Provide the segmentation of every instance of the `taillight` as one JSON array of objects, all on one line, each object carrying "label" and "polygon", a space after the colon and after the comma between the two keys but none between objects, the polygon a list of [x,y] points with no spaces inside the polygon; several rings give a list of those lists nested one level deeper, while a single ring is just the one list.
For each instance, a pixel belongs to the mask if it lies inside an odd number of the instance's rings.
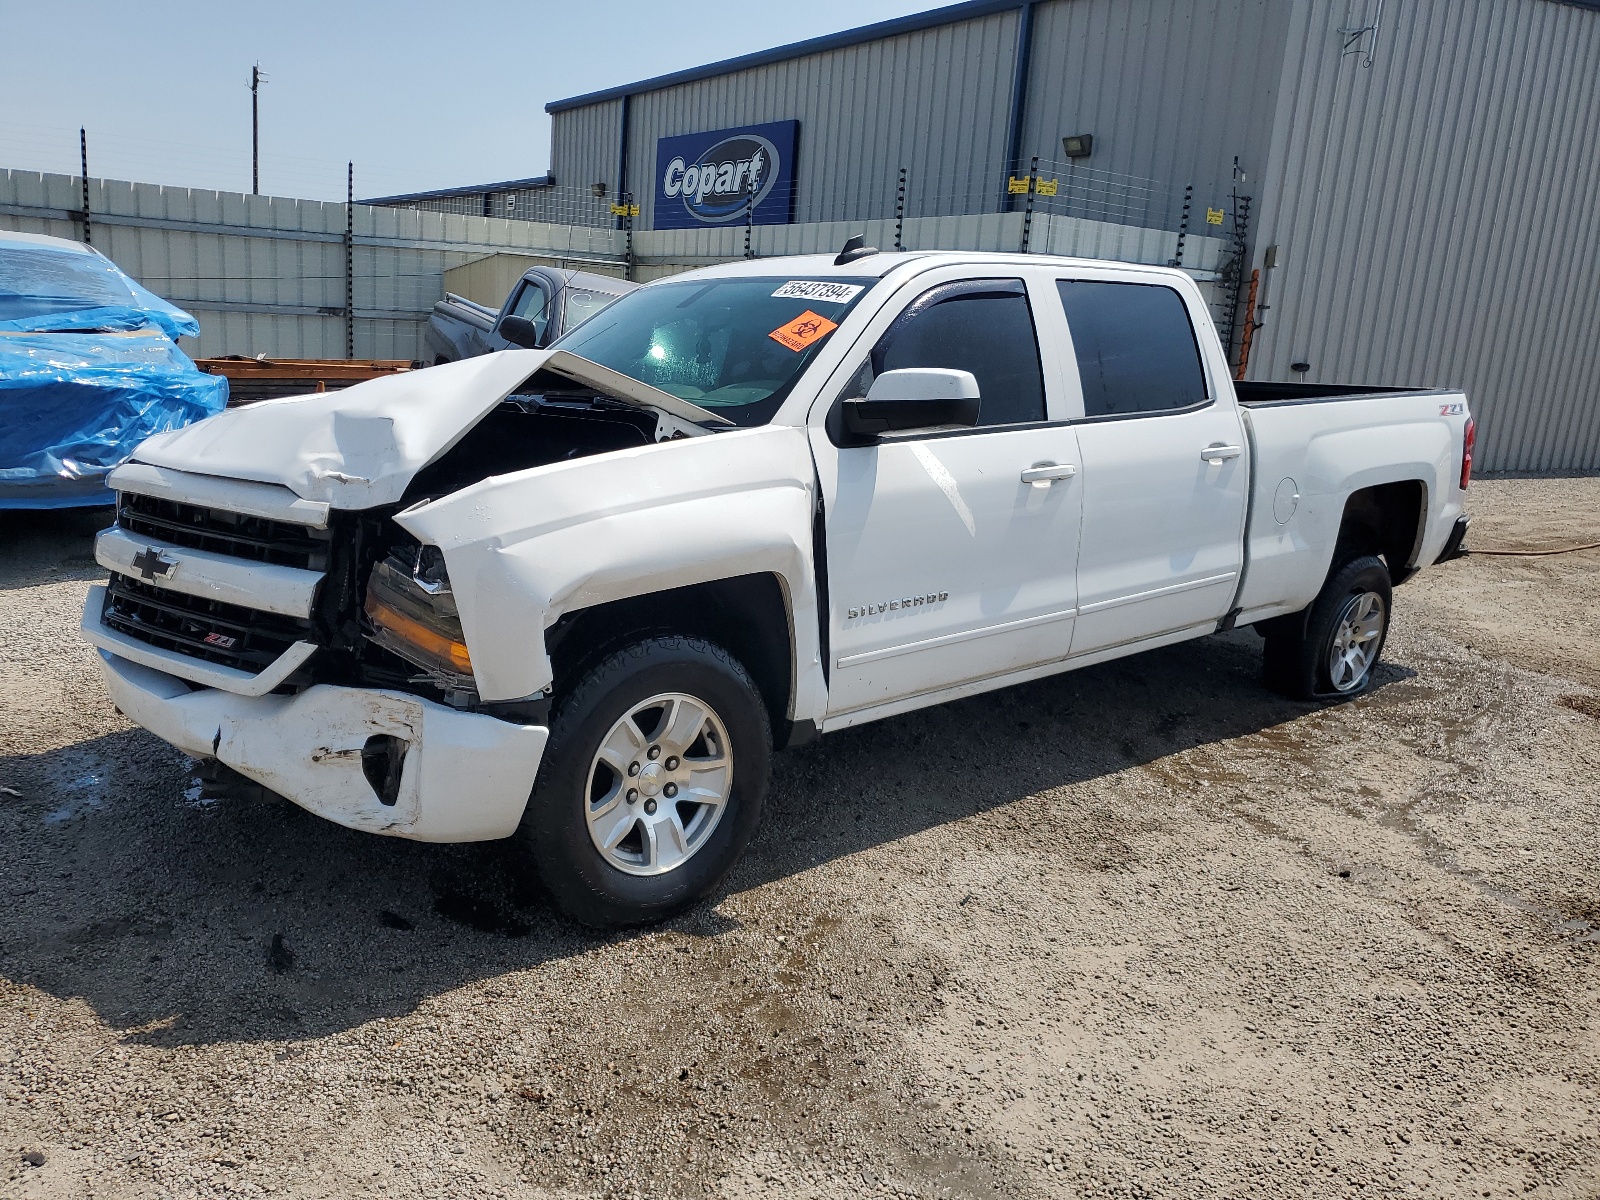
[{"label": "taillight", "polygon": [[1460,488],[1465,491],[1469,485],[1472,473],[1474,451],[1476,435],[1475,420],[1469,416],[1465,424],[1463,451],[1460,479]]}]

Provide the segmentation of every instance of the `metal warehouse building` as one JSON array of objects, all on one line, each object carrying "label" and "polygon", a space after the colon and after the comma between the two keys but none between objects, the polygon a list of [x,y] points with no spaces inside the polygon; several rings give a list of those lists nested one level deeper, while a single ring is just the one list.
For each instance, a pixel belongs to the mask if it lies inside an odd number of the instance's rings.
[{"label": "metal warehouse building", "polygon": [[[1240,295],[1232,347],[1237,362],[1251,324],[1247,378],[1467,387],[1480,419],[1480,461],[1491,470],[1600,468],[1600,0],[979,0],[554,103],[550,179],[638,206],[635,228],[845,221],[1038,209],[1126,225],[1227,237],[1239,252],[1219,281]],[[1259,280],[1252,322],[1244,319],[1251,277]]]}]

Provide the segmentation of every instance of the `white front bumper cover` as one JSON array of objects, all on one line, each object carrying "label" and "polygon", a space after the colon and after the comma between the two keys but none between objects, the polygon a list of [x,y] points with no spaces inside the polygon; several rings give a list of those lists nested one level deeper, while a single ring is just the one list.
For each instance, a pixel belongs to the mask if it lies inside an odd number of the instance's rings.
[{"label": "white front bumper cover", "polygon": [[[455,842],[491,840],[511,836],[521,819],[549,733],[545,727],[516,725],[486,715],[460,712],[402,692],[317,685],[297,695],[243,696],[209,687],[196,690],[178,678],[101,650],[102,670],[111,700],[130,720],[195,757],[212,757],[315,814],[352,829],[422,841]],[[361,754],[369,736],[390,735],[408,743],[396,803],[384,806],[363,772]]]}]

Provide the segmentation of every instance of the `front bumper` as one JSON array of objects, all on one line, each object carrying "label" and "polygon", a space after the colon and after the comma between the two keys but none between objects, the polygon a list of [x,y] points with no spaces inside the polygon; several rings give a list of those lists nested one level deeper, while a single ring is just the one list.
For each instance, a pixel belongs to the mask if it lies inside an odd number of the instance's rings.
[{"label": "front bumper", "polygon": [[[519,824],[549,734],[545,727],[516,725],[486,715],[460,712],[402,692],[316,685],[299,694],[246,696],[214,688],[200,687],[101,649],[102,671],[111,700],[130,720],[195,757],[212,757],[315,814],[352,829],[423,841],[454,842],[490,840],[510,836]],[[397,787],[363,765],[363,749],[398,746],[404,743]]]}]

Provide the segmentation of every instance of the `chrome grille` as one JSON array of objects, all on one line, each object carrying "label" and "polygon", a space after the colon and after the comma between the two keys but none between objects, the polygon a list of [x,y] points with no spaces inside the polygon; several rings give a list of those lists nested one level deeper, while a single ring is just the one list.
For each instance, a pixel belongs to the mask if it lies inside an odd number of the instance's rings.
[{"label": "chrome grille", "polygon": [[328,568],[330,536],[327,530],[318,530],[300,525],[127,492],[118,497],[117,524],[128,532],[171,545],[213,552],[241,559],[320,571]]}]

